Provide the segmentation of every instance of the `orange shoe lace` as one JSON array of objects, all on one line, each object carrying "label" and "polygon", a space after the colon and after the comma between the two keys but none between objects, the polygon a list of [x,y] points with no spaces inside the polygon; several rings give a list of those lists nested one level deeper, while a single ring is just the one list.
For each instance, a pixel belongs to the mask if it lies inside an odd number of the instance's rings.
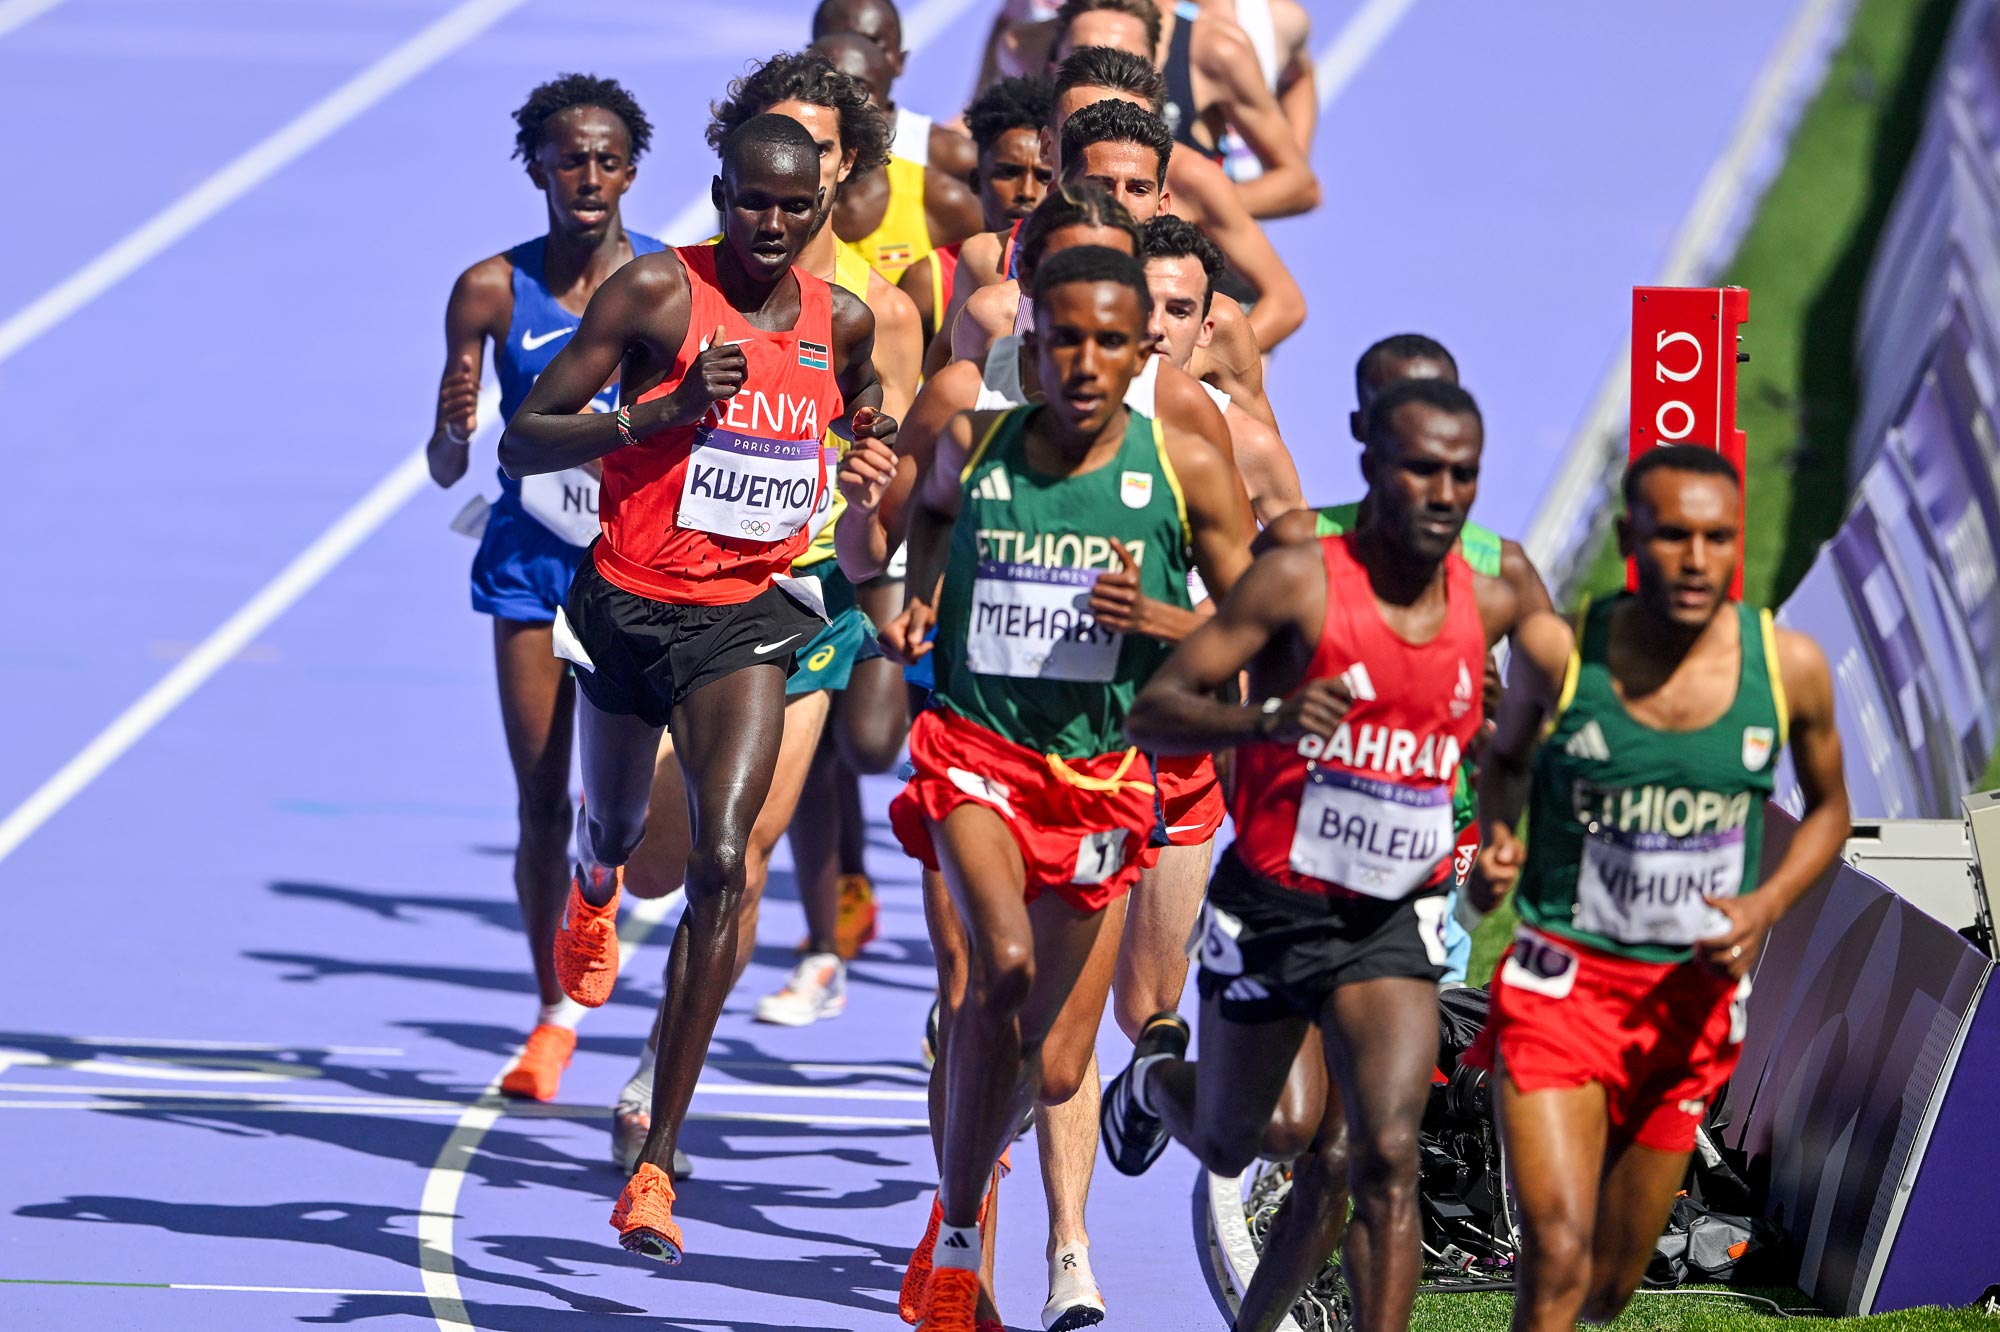
[{"label": "orange shoe lace", "polygon": [[533,1029],[515,1066],[502,1080],[501,1088],[506,1094],[544,1101],[552,1100],[558,1092],[561,1076],[572,1060],[577,1040],[577,1033],[570,1028],[544,1023]]},{"label": "orange shoe lace", "polygon": [[962,1268],[937,1268],[932,1273],[928,1289],[923,1320],[917,1324],[918,1332],[977,1332],[975,1318],[980,1290],[978,1272]]}]

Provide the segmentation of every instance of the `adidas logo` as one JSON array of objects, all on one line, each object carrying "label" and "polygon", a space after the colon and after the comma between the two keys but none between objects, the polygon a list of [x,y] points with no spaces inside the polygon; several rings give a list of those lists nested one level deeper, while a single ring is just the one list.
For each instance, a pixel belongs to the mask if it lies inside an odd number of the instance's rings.
[{"label": "adidas logo", "polygon": [[1377,695],[1365,662],[1356,661],[1338,678],[1346,686],[1352,698],[1358,701],[1371,701],[1376,699]]},{"label": "adidas logo", "polygon": [[962,1234],[955,1232],[944,1236],[938,1242],[940,1247],[951,1249],[965,1250],[972,1247]]},{"label": "adidas logo", "polygon": [[1593,718],[1564,745],[1564,752],[1570,756],[1591,761],[1608,761],[1611,756],[1598,722]]},{"label": "adidas logo", "polygon": [[1235,1002],[1257,1002],[1270,998],[1270,991],[1260,982],[1250,978],[1238,978],[1225,989],[1224,997]]},{"label": "adidas logo", "polygon": [[972,497],[993,501],[1003,502],[1012,500],[1011,484],[1005,471],[995,469],[984,475],[972,489]]},{"label": "adidas logo", "polygon": [[1470,707],[1473,696],[1472,680],[1466,663],[1462,658],[1458,664],[1458,679],[1454,688],[1450,708],[1451,715],[1455,719],[1463,717]]}]

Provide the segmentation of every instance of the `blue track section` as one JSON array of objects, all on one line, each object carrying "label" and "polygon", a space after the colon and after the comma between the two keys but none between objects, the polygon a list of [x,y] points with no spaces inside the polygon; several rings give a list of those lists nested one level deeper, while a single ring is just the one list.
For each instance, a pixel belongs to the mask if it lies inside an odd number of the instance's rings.
[{"label": "blue track section", "polygon": [[[620,1182],[606,1161],[606,1115],[657,1002],[661,947],[643,948],[609,1007],[589,1018],[559,1106],[506,1114],[467,1153],[446,1147],[533,1019],[534,1002],[509,883],[514,803],[495,708],[489,626],[466,609],[470,545],[445,524],[491,465],[490,444],[457,494],[425,489],[0,864],[15,923],[0,950],[0,1265],[0,1322],[18,1328],[367,1326],[581,1329],[619,1312],[668,1328],[884,1328],[934,1181],[916,1053],[931,970],[911,869],[879,828],[871,864],[885,899],[883,938],[855,968],[848,1015],[800,1033],[752,1025],[749,1006],[781,981],[800,923],[781,859],[756,965],[727,1009],[687,1141],[701,1174],[681,1195],[692,1258],[672,1274],[619,1253],[605,1219]],[[659,127],[625,217],[657,232],[706,189],[705,105],[744,64],[804,40],[806,0],[699,6],[532,0],[400,86],[1,363],[0,549],[22,580],[0,644],[0,817],[14,809],[422,442],[435,398],[442,305],[456,272],[540,229],[541,201],[512,161],[510,109],[541,78],[578,68],[626,80]],[[1510,533],[1523,524],[1617,344],[1629,284],[1649,281],[1795,3],[1723,0],[1565,11],[1420,0],[1326,113],[1315,155],[1329,202],[1318,215],[1272,229],[1313,304],[1308,328],[1275,359],[1271,392],[1313,499],[1345,498],[1356,486],[1344,424],[1352,357],[1375,335],[1415,327],[1446,340],[1487,407],[1496,457],[1477,516]],[[439,0],[263,3],[70,1],[0,38],[0,84],[14,92],[17,131],[0,138],[0,175],[17,184],[0,219],[0,320],[12,315],[452,7]],[[1113,1328],[1219,1327],[1187,1221],[1192,1162],[1177,1150],[1138,1182],[1100,1170],[1090,1218]],[[1001,1299],[1011,1327],[1034,1328],[1043,1293],[1041,1200],[1028,1139],[1002,1197]],[[898,96],[947,116],[969,88],[989,4],[920,5],[933,31]],[[1317,0],[1315,43],[1329,44],[1357,6]],[[1107,1027],[1106,1070],[1126,1058]]]}]

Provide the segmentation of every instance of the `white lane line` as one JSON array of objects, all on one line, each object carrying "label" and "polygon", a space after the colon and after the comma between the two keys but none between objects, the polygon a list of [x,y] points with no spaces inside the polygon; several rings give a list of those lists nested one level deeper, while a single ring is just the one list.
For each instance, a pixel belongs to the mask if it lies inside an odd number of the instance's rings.
[{"label": "white lane line", "polygon": [[[114,1100],[0,1099],[0,1110],[49,1111],[142,1112],[155,1114],[276,1115],[332,1115],[394,1119],[463,1116],[461,1124],[479,1121],[491,1110],[480,1137],[502,1118],[517,1120],[569,1119],[602,1121],[608,1118],[609,1108],[574,1105],[488,1106],[484,1101],[469,1109],[462,1103],[451,1102],[428,1106],[398,1101],[373,1107],[357,1099],[335,1103],[250,1103],[222,1106],[176,1098],[145,1100],[130,1095]],[[928,1118],[800,1112],[690,1110],[688,1121],[735,1121],[757,1123],[898,1128],[928,1128]],[[419,1234],[426,1233],[426,1222],[448,1231],[452,1217],[434,1216],[427,1208],[419,1221]],[[449,1150],[439,1157],[441,1163],[453,1153]]]},{"label": "white lane line", "polygon": [[1315,62],[1315,85],[1321,111],[1342,93],[1395,28],[1415,5],[1418,0],[1365,0]]},{"label": "white lane line", "polygon": [[[231,1051],[355,1055],[386,1057],[403,1057],[406,1052],[402,1048],[387,1047],[334,1045],[314,1046],[214,1040],[86,1035],[71,1037],[37,1035],[30,1038],[36,1041],[63,1041],[74,1044],[103,1047],[108,1051],[121,1047],[175,1049],[227,1052]],[[26,1033],[0,1032],[0,1046],[21,1041]]]},{"label": "white lane line", "polygon": [[306,152],[485,31],[527,0],[464,0],[197,185],[0,325],[0,364],[4,362]]},{"label": "white lane line", "polygon": [[168,1290],[209,1292],[373,1297],[422,1298],[422,1291],[357,1288],[340,1288],[171,1282],[13,1278],[0,1278],[0,1285],[26,1286]]},{"label": "white lane line", "polygon": [[0,37],[4,37],[22,26],[60,6],[66,0],[0,0]]},{"label": "white lane line", "polygon": [[[79,1084],[34,1083],[0,1080],[0,1094],[30,1092],[69,1095],[103,1095],[116,1099],[235,1101],[251,1104],[302,1104],[362,1107],[408,1106],[414,1110],[442,1109],[465,1110],[480,1103],[446,1098],[376,1097],[347,1094],[238,1091],[199,1089],[140,1089]],[[881,1090],[698,1082],[697,1094],[757,1099],[838,1100],[881,1102],[920,1102],[928,1099],[926,1090]],[[605,1117],[610,1113],[606,1107],[542,1103],[541,1108]],[[517,1101],[512,1106],[529,1108]]]},{"label": "white lane line", "polygon": [[[1711,279],[1713,266],[1727,262],[1729,256],[1716,253],[1733,228],[1748,223],[1757,200],[1744,198],[1759,162],[1790,134],[1811,97],[1812,87],[1800,86],[1815,62],[1829,59],[1856,0],[1806,0],[1760,74],[1723,154],[1713,163],[1680,227],[1666,263],[1653,285],[1690,286]],[[1569,583],[1582,573],[1589,540],[1571,541],[1585,526],[1584,510],[1626,450],[1620,430],[1627,416],[1631,351],[1629,329],[1621,337],[1618,352],[1527,529],[1522,545],[1560,598]]]}]

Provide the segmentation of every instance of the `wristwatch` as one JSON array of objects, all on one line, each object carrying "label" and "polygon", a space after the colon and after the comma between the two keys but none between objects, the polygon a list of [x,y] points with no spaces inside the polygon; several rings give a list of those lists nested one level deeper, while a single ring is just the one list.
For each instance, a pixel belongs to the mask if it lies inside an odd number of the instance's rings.
[{"label": "wristwatch", "polygon": [[1258,737],[1268,739],[1277,715],[1283,706],[1285,700],[1277,695],[1268,698],[1261,704],[1255,724],[1255,731]]}]

